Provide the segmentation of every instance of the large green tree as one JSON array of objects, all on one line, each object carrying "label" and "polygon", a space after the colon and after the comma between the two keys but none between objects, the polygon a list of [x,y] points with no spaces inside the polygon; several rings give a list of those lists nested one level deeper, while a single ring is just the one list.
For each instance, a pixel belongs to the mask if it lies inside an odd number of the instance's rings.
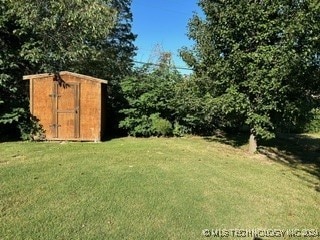
[{"label": "large green tree", "polygon": [[320,3],[316,0],[209,0],[200,0],[199,4],[205,16],[194,15],[189,24],[189,37],[195,41],[195,46],[191,49],[182,49],[181,54],[184,59],[194,70],[200,84],[205,93],[211,96],[212,112],[228,121],[239,125],[246,124],[250,126],[252,145],[255,152],[256,138],[272,138],[276,130],[287,125],[298,124],[298,120],[303,118],[311,105],[314,96],[319,94],[320,79],[319,75],[320,41]]},{"label": "large green tree", "polygon": [[136,53],[136,49],[134,42],[136,36],[132,31],[132,26],[133,16],[131,10],[131,0],[112,0],[111,4],[112,8],[117,10],[117,20],[115,26],[106,40],[103,46],[104,50],[103,56],[98,63],[94,63],[93,69],[97,66],[101,66],[103,75],[100,77],[108,79],[109,83],[108,105],[109,109],[108,128],[110,129],[109,133],[115,135],[120,134],[120,131],[118,127],[119,122],[123,117],[119,110],[124,108],[126,105],[126,100],[124,99],[120,85],[120,81],[125,77],[132,74],[133,64],[133,58]]},{"label": "large green tree", "polygon": [[36,0],[32,1],[16,0],[0,0],[0,44],[1,48],[0,59],[0,122],[1,128],[5,129],[3,124],[14,123],[22,124],[22,116],[27,108],[26,89],[21,80],[23,74],[46,72],[54,73],[63,70],[69,70],[108,79],[118,77],[128,73],[131,66],[135,48],[132,43],[135,37],[131,32],[131,25],[132,17],[130,11],[131,0]]},{"label": "large green tree", "polygon": [[37,71],[46,72],[53,72],[61,70],[74,65],[79,61],[86,59],[91,60],[99,57],[101,45],[110,33],[115,24],[117,11],[110,7],[110,1],[104,0],[72,0],[68,1],[60,0],[56,1],[50,0],[36,0],[32,1],[16,0],[3,0],[8,9],[5,14],[14,20],[16,27],[12,33],[23,41],[19,54],[27,61],[35,65]]},{"label": "large green tree", "polygon": [[82,68],[80,71],[84,71],[92,75],[108,79],[113,84],[117,84],[121,78],[130,74],[133,66],[133,57],[134,57],[136,48],[134,42],[136,35],[132,31],[132,26],[133,16],[131,10],[131,4],[132,0],[108,0],[108,5],[116,14],[114,21],[114,25],[111,29],[107,37],[102,38],[99,43],[96,42],[94,46],[99,49],[99,55],[94,58],[81,58],[79,63],[74,61],[75,68]]}]

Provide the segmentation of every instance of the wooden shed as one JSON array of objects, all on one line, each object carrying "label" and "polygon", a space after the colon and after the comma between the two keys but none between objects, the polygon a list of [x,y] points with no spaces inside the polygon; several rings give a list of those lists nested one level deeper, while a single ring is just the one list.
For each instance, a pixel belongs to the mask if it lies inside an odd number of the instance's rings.
[{"label": "wooden shed", "polygon": [[30,80],[30,110],[32,115],[38,119],[45,133],[45,140],[61,140],[84,141],[100,141],[105,133],[106,118],[107,82],[108,81],[92,77],[66,71],[62,71],[58,75],[50,74],[45,74],[27,75],[22,78],[25,80]]}]

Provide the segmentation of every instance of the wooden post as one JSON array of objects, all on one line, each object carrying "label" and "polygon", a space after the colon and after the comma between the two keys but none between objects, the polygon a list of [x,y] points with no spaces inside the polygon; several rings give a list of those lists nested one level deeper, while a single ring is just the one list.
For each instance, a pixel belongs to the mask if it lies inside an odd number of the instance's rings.
[{"label": "wooden post", "polygon": [[252,154],[256,153],[257,149],[257,141],[256,136],[254,130],[255,129],[251,129],[250,133],[251,132],[249,139],[249,152]]}]

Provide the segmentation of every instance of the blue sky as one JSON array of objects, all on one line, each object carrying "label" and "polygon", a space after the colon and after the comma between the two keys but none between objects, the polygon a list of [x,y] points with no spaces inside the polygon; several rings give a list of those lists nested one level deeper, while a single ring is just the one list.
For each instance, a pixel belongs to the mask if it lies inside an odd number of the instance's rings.
[{"label": "blue sky", "polygon": [[[137,55],[135,58],[136,61],[147,62],[155,62],[156,60],[155,54],[158,50],[162,50],[171,52],[173,56],[173,62],[178,67],[187,67],[178,54],[179,49],[184,46],[190,46],[194,43],[187,38],[187,25],[194,12],[200,12],[199,8],[197,4],[197,0],[132,0],[133,26],[133,32],[138,35],[135,44],[138,48]],[[181,71],[187,73],[191,71]]]}]

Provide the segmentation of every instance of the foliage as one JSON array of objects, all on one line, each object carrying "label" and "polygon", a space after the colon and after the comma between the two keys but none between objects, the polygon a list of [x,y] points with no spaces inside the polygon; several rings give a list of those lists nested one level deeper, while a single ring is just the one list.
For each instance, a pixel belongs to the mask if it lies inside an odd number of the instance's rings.
[{"label": "foliage", "polygon": [[313,133],[320,133],[320,109],[318,108],[316,108],[311,111],[311,113],[312,117],[311,117],[309,122],[304,126],[304,132]]},{"label": "foliage", "polygon": [[26,100],[26,90],[21,80],[23,74],[20,68],[24,63],[20,55],[19,49],[23,43],[24,40],[13,34],[16,27],[15,19],[8,12],[10,10],[5,0],[1,0],[0,3],[0,75],[0,134],[5,134],[8,125],[17,125],[20,116],[26,111],[24,107],[27,107]]},{"label": "foliage", "polygon": [[168,136],[172,134],[172,125],[168,120],[161,118],[159,113],[154,113],[148,116],[143,114],[140,118],[127,118],[124,120],[120,122],[120,127],[127,129],[129,134],[130,135],[138,137],[162,136]]},{"label": "foliage", "polygon": [[[128,102],[128,107],[121,110],[125,117],[120,123],[120,127],[127,130],[129,135],[138,136],[148,136],[159,135],[155,129],[153,123],[153,116],[159,117],[163,125],[167,125],[167,132],[160,135],[169,135],[182,136],[188,134],[210,135],[219,127],[228,127],[232,126],[232,121],[226,121],[219,111],[216,99],[212,98],[209,94],[205,94],[201,86],[200,80],[191,76],[183,77],[178,72],[160,64],[156,69],[150,66],[144,66],[136,71],[134,76],[131,76],[122,81],[121,85],[124,97]],[[238,97],[237,101],[242,101]]]},{"label": "foliage", "polygon": [[182,137],[191,133],[190,129],[184,125],[182,125],[177,122],[175,122],[173,126],[172,134],[177,137]]},{"label": "foliage", "polygon": [[152,128],[154,132],[157,136],[168,136],[172,134],[172,125],[168,120],[164,119],[159,116],[159,113],[155,113],[157,114],[151,114],[150,117],[152,121]]},{"label": "foliage", "polygon": [[175,95],[174,101],[172,101],[173,108],[175,112],[175,128],[178,132],[192,134],[210,135],[216,127],[215,116],[215,112],[211,108],[210,101],[212,99],[207,95],[205,95],[200,86],[199,79],[192,77],[186,77],[181,81],[176,84],[174,89]]},{"label": "foliage", "polygon": [[106,44],[106,51],[104,51],[106,58],[102,63],[107,64],[104,69],[108,70],[108,74],[103,74],[112,80],[116,80],[118,81],[125,76],[130,75],[132,70],[133,64],[133,58],[135,54],[136,47],[134,46],[133,42],[136,38],[136,35],[132,33],[131,25],[133,18],[131,11],[131,4],[132,0],[111,0],[111,7],[117,11],[117,20],[114,28],[112,28],[111,32],[107,39]]},{"label": "foliage", "polygon": [[108,121],[108,127],[112,134],[118,134],[121,132],[118,125],[123,116],[118,110],[125,108],[126,102],[122,94],[120,83],[121,79],[132,74],[133,64],[133,57],[134,57],[136,48],[133,43],[136,37],[136,35],[132,33],[132,25],[133,17],[131,11],[131,0],[112,0],[111,6],[117,10],[118,14],[116,24],[104,45],[105,47],[104,56],[100,63],[94,63],[94,66],[103,66],[104,74],[100,77],[108,79],[108,99],[107,104],[109,108],[108,112],[109,116]]},{"label": "foliage", "polygon": [[108,6],[111,1],[95,0],[77,0],[65,1],[61,0],[57,1],[49,0],[42,1],[4,0],[8,8],[7,14],[13,16],[17,25],[13,32],[20,38],[24,38],[28,39],[21,47],[20,52],[21,56],[27,61],[39,65],[38,71],[45,72],[53,72],[62,70],[81,59],[98,58],[100,53],[99,47],[106,38],[114,25],[116,17],[116,11]]},{"label": "foliage", "polygon": [[182,77],[176,70],[172,70],[168,67],[163,67],[152,69],[148,66],[144,66],[137,70],[134,75],[126,78],[121,82],[122,91],[124,96],[128,103],[128,107],[121,110],[125,117],[120,123],[119,127],[126,129],[130,135],[137,136],[168,135],[172,134],[172,124],[176,117],[175,115],[176,111],[174,108],[173,103],[175,100],[175,93],[174,88],[177,83],[181,81]]},{"label": "foliage", "polygon": [[45,132],[43,128],[38,119],[33,116],[30,113],[26,112],[19,119],[19,123],[18,127],[20,134],[20,138],[25,141],[34,141],[45,140]]},{"label": "foliage", "polygon": [[284,122],[288,125],[296,125],[312,106],[312,94],[318,95],[320,85],[318,76],[320,71],[319,56],[319,30],[320,10],[317,1],[235,1],[231,0],[221,1],[201,0],[198,4],[202,7],[205,18],[195,15],[189,23],[189,37],[197,42],[193,49],[182,49],[181,54],[184,59],[195,71],[196,77],[200,82],[199,86],[204,95],[212,102],[211,113],[219,118],[218,123],[226,122],[230,125],[240,126],[246,123],[255,135],[264,138],[272,138],[276,129]]}]

